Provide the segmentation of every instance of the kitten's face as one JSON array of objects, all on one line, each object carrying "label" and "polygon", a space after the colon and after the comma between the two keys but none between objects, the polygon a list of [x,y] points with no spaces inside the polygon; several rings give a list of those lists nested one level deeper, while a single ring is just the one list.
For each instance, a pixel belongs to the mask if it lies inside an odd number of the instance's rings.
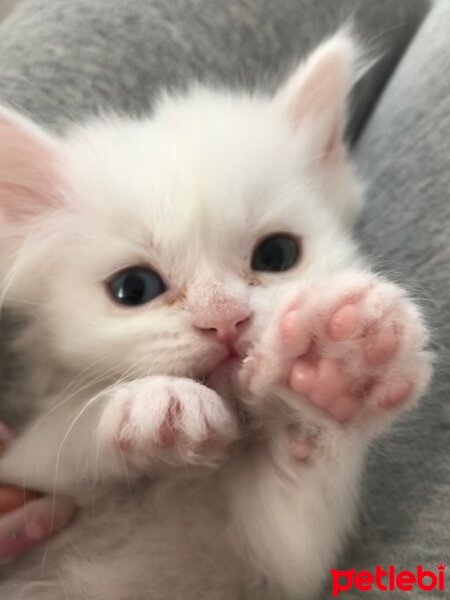
[{"label": "kitten's face", "polygon": [[[49,206],[46,194],[35,194],[34,205],[42,205],[42,215],[12,217],[11,238],[19,247],[18,271],[6,294],[13,307],[16,300],[31,303],[57,360],[78,370],[98,365],[93,371],[132,378],[148,374],[169,374],[202,377],[212,372],[231,355],[245,356],[248,347],[257,342],[275,308],[301,285],[313,278],[326,276],[354,261],[354,251],[347,232],[355,196],[354,182],[339,137],[346,91],[334,90],[343,77],[321,63],[335,56],[334,68],[348,69],[348,40],[335,39],[317,53],[274,99],[234,96],[197,89],[186,97],[162,101],[152,120],[136,121],[109,119],[78,129],[49,153],[58,153],[55,169],[59,185],[51,178],[43,184],[36,174],[24,188],[54,186],[57,207]],[[336,97],[319,107],[327,75]],[[24,229],[29,234],[29,222],[39,229],[20,247]],[[35,138],[30,156],[34,156],[45,141]],[[320,73],[320,95],[316,97],[311,89]],[[30,140],[30,131],[25,131],[17,149]],[[10,184],[3,189],[13,195],[15,187]],[[308,94],[314,105],[301,103]]]}]

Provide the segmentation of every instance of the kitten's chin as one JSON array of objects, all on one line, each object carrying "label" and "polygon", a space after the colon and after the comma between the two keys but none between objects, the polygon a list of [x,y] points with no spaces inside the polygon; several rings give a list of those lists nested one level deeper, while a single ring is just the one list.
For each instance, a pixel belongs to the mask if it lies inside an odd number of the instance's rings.
[{"label": "kitten's chin", "polygon": [[236,376],[242,364],[242,358],[236,355],[230,355],[217,363],[201,380],[206,386],[212,389],[221,395],[228,396],[235,387],[236,381]]},{"label": "kitten's chin", "polygon": [[242,343],[237,347],[224,347],[220,348],[219,353],[214,356],[213,350],[205,358],[205,363],[201,369],[194,375],[194,378],[223,396],[229,397],[241,387],[238,380],[241,371],[247,356],[251,345]]}]

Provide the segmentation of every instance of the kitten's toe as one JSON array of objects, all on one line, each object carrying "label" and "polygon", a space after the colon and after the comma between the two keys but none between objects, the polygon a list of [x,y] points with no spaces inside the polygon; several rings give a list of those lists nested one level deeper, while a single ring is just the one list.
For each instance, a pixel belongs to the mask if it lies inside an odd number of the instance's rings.
[{"label": "kitten's toe", "polygon": [[365,347],[365,357],[368,363],[373,366],[379,366],[386,363],[394,358],[399,346],[399,335],[389,326],[383,328],[372,336]]},{"label": "kitten's toe", "polygon": [[143,469],[145,465],[162,462],[171,464],[204,463],[215,461],[222,453],[224,448],[238,438],[238,426],[236,417],[221,397],[212,390],[197,382],[186,379],[165,377],[150,377],[142,382],[134,382],[119,389],[107,408],[100,424],[99,433],[102,442],[118,448],[128,463]]},{"label": "kitten's toe", "polygon": [[328,333],[331,339],[335,341],[343,341],[349,339],[355,332],[359,319],[360,314],[359,307],[355,304],[344,304],[343,306],[339,306],[330,318],[328,325]]}]

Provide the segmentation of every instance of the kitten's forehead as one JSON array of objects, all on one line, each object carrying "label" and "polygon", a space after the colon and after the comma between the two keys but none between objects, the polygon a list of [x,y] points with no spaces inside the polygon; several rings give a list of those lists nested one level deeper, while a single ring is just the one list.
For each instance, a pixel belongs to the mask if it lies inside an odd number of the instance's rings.
[{"label": "kitten's forehead", "polygon": [[187,244],[193,250],[206,246],[212,252],[240,242],[251,229],[264,231],[265,223],[284,220],[289,223],[294,209],[298,213],[298,206],[286,200],[293,188],[302,184],[291,179],[294,168],[288,131],[270,110],[267,102],[245,101],[218,95],[204,97],[200,95],[189,100],[166,102],[152,120],[135,122],[116,119],[88,129],[73,142],[76,158],[72,175],[75,187],[89,207],[93,207],[111,226],[120,227],[122,234],[144,239],[155,245],[172,245],[176,251]]}]

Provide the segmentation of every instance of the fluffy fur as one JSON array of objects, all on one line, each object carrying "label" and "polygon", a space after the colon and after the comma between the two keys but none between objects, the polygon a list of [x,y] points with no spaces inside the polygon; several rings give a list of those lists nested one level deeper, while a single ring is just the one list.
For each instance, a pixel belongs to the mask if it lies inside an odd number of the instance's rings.
[{"label": "fluffy fur", "polygon": [[[0,591],[8,599],[174,600],[309,599],[319,592],[355,520],[359,485],[368,441],[422,394],[430,375],[425,329],[418,310],[401,290],[370,273],[351,238],[351,228],[360,200],[360,191],[342,141],[346,101],[357,70],[355,45],[346,34],[338,34],[318,48],[274,97],[194,87],[185,95],[164,96],[149,119],[109,116],[71,130],[64,139],[56,139],[6,108],[0,112],[0,191],[4,304],[26,320],[16,344],[28,368],[27,387],[36,415],[0,462],[0,477],[6,481],[75,498],[82,510],[72,527],[10,568]],[[116,305],[104,286],[113,273],[131,265],[150,265],[165,278],[167,293],[136,309]],[[257,241],[276,232],[288,232],[301,241],[302,257],[297,266],[283,273],[252,272],[249,264]],[[221,339],[222,328],[233,333],[234,362],[226,362],[230,341]]]}]

